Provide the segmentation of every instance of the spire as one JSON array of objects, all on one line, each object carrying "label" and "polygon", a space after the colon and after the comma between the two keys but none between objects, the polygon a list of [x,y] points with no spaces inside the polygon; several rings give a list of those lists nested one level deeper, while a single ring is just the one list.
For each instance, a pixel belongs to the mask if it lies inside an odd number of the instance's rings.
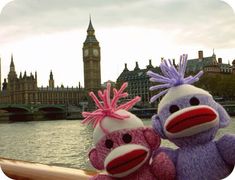
[{"label": "spire", "polygon": [[25,70],[24,73],[23,78],[26,78],[27,76],[27,74]]},{"label": "spire", "polygon": [[149,65],[147,65],[147,69],[153,68],[152,63],[150,58],[149,61]]},{"label": "spire", "polygon": [[98,43],[98,42],[95,36],[95,31],[92,24],[91,17],[90,15],[89,19],[89,23],[87,31],[87,35],[86,39],[84,43]]},{"label": "spire", "polygon": [[10,67],[14,67],[13,56],[13,54],[11,54],[11,60]]},{"label": "spire", "polygon": [[54,88],[54,82],[52,70],[50,72],[49,84],[49,88]]},{"label": "spire", "polygon": [[213,47],[213,52],[212,56],[215,57],[216,57],[215,52]]},{"label": "spire", "polygon": [[125,63],[125,66],[124,71],[129,71],[127,67],[127,63]]},{"label": "spire", "polygon": [[93,27],[91,19],[91,14],[89,17],[89,25],[87,30],[88,34],[89,32],[93,32],[91,33],[94,34],[94,30],[95,31]]},{"label": "spire", "polygon": [[139,62],[136,62],[136,66],[135,66],[134,70],[140,70],[138,63]]},{"label": "spire", "polygon": [[11,59],[10,68],[10,72],[14,72],[15,70],[15,68],[13,58],[13,54],[11,54]]},{"label": "spire", "polygon": [[53,74],[51,69],[50,74],[50,80],[53,80]]},{"label": "spire", "polygon": [[30,72],[30,78],[34,80],[34,77],[32,72]]},{"label": "spire", "polygon": [[35,71],[35,79],[37,82],[37,71]]}]

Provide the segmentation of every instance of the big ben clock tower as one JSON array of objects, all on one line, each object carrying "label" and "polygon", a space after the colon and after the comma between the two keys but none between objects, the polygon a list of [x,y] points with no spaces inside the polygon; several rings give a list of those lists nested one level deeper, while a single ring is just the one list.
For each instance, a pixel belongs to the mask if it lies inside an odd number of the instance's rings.
[{"label": "big ben clock tower", "polygon": [[100,62],[100,50],[99,43],[96,38],[95,35],[95,31],[94,29],[90,17],[90,19],[89,25],[87,31],[87,36],[85,41],[83,44],[83,53],[84,73],[84,85],[86,90],[89,91],[93,91],[97,92],[100,88],[101,84]]}]

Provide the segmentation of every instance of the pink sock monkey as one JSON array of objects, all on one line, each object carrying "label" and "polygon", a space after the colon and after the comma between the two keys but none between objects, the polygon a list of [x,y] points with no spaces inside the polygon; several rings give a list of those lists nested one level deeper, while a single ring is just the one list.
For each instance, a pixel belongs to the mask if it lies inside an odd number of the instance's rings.
[{"label": "pink sock monkey", "polygon": [[[103,93],[99,90],[98,95],[103,102],[101,103],[92,91],[90,94],[99,109],[93,112],[84,112],[83,115],[85,118],[82,123],[92,123],[95,129],[94,130],[93,136],[95,147],[89,152],[89,158],[92,165],[99,170],[105,170],[105,174],[99,174],[91,178],[96,180],[121,179],[137,180],[144,179],[150,180],[159,179],[174,179],[175,175],[175,169],[173,164],[166,155],[164,152],[152,159],[152,153],[160,144],[160,137],[150,128],[144,127],[143,122],[137,117],[129,112],[128,111],[132,106],[140,100],[140,97],[136,97],[132,100],[118,106],[117,103],[120,98],[124,98],[128,96],[128,94],[123,92],[127,86],[127,82],[123,84],[118,92],[115,88],[113,91],[114,95],[112,101],[110,98],[110,85],[108,82],[107,88]],[[165,171],[161,171],[163,167]]]}]

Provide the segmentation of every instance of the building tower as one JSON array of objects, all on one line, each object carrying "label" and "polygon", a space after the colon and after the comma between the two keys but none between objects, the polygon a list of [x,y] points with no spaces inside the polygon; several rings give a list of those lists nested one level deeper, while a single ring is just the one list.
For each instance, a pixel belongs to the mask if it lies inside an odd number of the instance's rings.
[{"label": "building tower", "polygon": [[10,72],[9,70],[8,78],[8,82],[10,83],[16,80],[17,79],[17,75],[15,70],[15,66],[13,60],[13,55],[11,55]]},{"label": "building tower", "polygon": [[16,75],[14,62],[13,59],[13,54],[11,54],[11,61],[10,66],[10,70],[9,74],[13,76],[15,76]]},{"label": "building tower", "polygon": [[15,66],[13,60],[13,54],[11,54],[11,57],[10,70],[8,74],[8,83],[7,88],[9,92],[10,96],[10,103],[14,103],[15,101],[15,96],[14,92],[16,89],[17,75],[15,70]]},{"label": "building tower", "polygon": [[54,88],[54,82],[52,70],[50,71],[49,82],[49,88]]},{"label": "building tower", "polygon": [[100,89],[101,83],[100,61],[100,50],[99,43],[96,38],[95,35],[95,31],[94,29],[90,17],[89,25],[87,31],[87,36],[85,41],[83,44],[83,53],[84,73],[84,85],[86,90],[89,91],[95,91],[95,92]]}]

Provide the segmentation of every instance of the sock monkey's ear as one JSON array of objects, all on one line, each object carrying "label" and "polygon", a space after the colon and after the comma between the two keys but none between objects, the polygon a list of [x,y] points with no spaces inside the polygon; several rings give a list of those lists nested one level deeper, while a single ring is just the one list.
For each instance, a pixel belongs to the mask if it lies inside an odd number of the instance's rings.
[{"label": "sock monkey's ear", "polygon": [[89,159],[93,167],[99,170],[103,170],[104,169],[104,165],[100,158],[99,159],[98,153],[96,149],[97,148],[93,148],[89,153]]},{"label": "sock monkey's ear", "polygon": [[163,130],[163,126],[159,117],[156,113],[152,118],[152,124],[153,128],[157,134],[159,134],[161,138],[166,139],[167,138],[164,133]]},{"label": "sock monkey's ear", "polygon": [[217,111],[219,115],[219,119],[220,117],[219,122],[219,127],[222,128],[223,128],[229,125],[230,121],[230,117],[226,111],[221,105],[217,103]]},{"label": "sock monkey's ear", "polygon": [[148,127],[148,128],[145,129],[143,133],[146,141],[149,145],[151,150],[155,150],[154,149],[159,147],[161,142],[160,136],[155,132],[154,131],[153,129]]}]

